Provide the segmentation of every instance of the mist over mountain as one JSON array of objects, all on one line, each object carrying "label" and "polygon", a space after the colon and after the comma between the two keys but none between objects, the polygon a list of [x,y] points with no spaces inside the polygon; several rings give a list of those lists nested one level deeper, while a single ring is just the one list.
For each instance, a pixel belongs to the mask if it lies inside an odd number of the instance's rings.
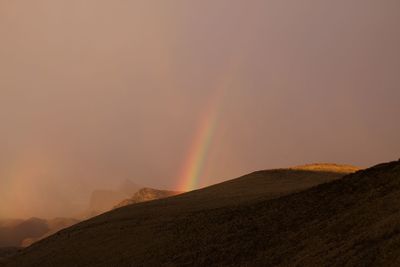
[{"label": "mist over mountain", "polygon": [[171,191],[148,188],[143,188],[129,180],[125,180],[116,190],[94,190],[90,199],[89,208],[78,214],[73,218],[61,218],[47,219],[31,218],[26,220],[20,219],[8,219],[0,220],[0,248],[4,253],[4,257],[14,251],[21,247],[27,247],[38,241],[54,234],[63,229],[116,208],[138,203],[169,197],[182,193],[182,192]]},{"label": "mist over mountain", "polygon": [[138,203],[145,202],[158,199],[161,199],[181,194],[184,192],[173,191],[163,190],[148,188],[143,188],[138,191],[130,198],[125,200],[114,206],[114,209]]},{"label": "mist over mountain", "polygon": [[70,218],[57,218],[49,220],[37,218],[31,218],[26,220],[8,220],[0,221],[0,248],[11,247],[26,247],[41,239],[46,237],[57,232],[62,229],[73,225],[79,222],[79,220]]},{"label": "mist over mountain", "polygon": [[[185,218],[190,220],[194,216],[205,216],[206,221],[198,220],[203,224],[202,229],[208,229],[220,217],[209,217],[207,213],[213,213],[217,211],[230,212],[235,210],[239,207],[247,207],[251,209],[257,203],[279,198],[317,185],[339,179],[348,173],[356,171],[354,167],[326,164],[324,165],[308,165],[304,171],[301,166],[295,169],[284,169],[261,171],[255,172],[245,176],[206,188],[170,197],[138,204],[137,200],[148,200],[156,195],[162,197],[169,196],[172,192],[145,188],[139,191],[129,200],[120,204],[120,208],[111,211],[62,231],[46,239],[34,244],[12,258],[10,265],[17,264],[21,266],[28,266],[37,262],[41,258],[40,262],[42,266],[52,265],[68,266],[66,265],[83,266],[94,264],[101,266],[117,265],[122,266],[130,266],[133,262],[137,265],[157,266],[162,262],[167,262],[174,259],[181,263],[178,259],[187,252],[183,246],[181,252],[174,251],[174,256],[163,253],[170,250],[157,247],[172,244],[179,246],[192,240],[204,238],[203,234],[197,238],[198,228],[191,234],[182,235],[173,232],[166,234],[167,228],[175,231],[173,227],[196,227],[200,226],[194,220],[179,226],[181,220]],[[74,256],[70,256],[70,248],[80,252]],[[193,252],[199,252],[201,248],[194,248]],[[254,227],[250,224],[243,228]],[[208,257],[213,260],[212,253]]]},{"label": "mist over mountain", "polygon": [[131,197],[138,191],[143,187],[137,184],[136,184],[127,178],[114,189],[95,190],[91,193],[89,203],[87,209],[82,213],[77,216],[80,218],[90,218],[110,210],[117,204],[126,199]]},{"label": "mist over mountain", "polygon": [[329,1],[307,0],[172,0],[0,0],[0,267],[151,266],[306,266],[400,266],[399,161],[370,166],[398,158],[400,149],[400,88],[400,0],[355,0]]},{"label": "mist over mountain", "polygon": [[13,222],[2,223],[0,227],[0,247],[17,247],[22,245],[23,241],[27,238],[38,238],[42,236],[49,231],[49,227],[46,221],[42,219],[36,218],[32,218],[27,220],[13,220]]},{"label": "mist over mountain", "polygon": [[41,266],[87,266],[91,265],[102,266],[116,265],[121,266],[166,266],[299,266],[395,266],[400,263],[398,258],[400,191],[400,161],[377,165],[371,168],[350,173],[343,172],[347,167],[335,166],[336,172],[321,170],[321,165],[306,166],[306,170],[298,169],[286,169],[257,172],[207,188],[164,199],[122,207],[67,229],[26,249],[7,260],[5,266],[32,266],[40,262]]},{"label": "mist over mountain", "polygon": [[[400,124],[392,123],[398,120],[400,91],[400,57],[399,48],[400,2],[395,0],[302,1],[240,0],[169,1],[161,0],[110,1],[100,0],[55,0],[16,1],[2,0],[0,4],[0,133],[0,218],[39,218],[72,217],[87,206],[88,197],[94,189],[114,189],[120,180],[131,179],[147,187],[177,190],[196,145],[203,147],[207,143],[197,138],[208,122],[215,122],[209,136],[209,149],[198,159],[202,164],[197,189],[255,170],[315,162],[334,162],[365,166],[396,158],[400,147]],[[217,103],[213,102],[218,91],[224,94]]]}]

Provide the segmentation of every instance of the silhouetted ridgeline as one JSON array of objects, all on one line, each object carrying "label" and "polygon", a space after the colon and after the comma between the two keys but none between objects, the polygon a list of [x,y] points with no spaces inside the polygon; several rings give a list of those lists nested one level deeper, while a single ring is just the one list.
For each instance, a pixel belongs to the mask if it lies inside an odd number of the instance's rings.
[{"label": "silhouetted ridgeline", "polygon": [[277,170],[258,172],[208,188],[165,199],[123,207],[74,226],[35,244],[19,253],[8,261],[7,266],[103,266],[308,266],[400,266],[400,162],[396,161],[353,173],[341,178],[339,173],[310,170]]}]

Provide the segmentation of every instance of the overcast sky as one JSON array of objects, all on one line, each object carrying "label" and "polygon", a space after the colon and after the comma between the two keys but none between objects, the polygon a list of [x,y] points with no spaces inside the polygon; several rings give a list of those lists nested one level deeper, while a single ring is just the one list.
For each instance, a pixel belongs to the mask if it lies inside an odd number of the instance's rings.
[{"label": "overcast sky", "polygon": [[114,188],[125,178],[146,186],[174,189],[178,183],[201,120],[214,93],[224,79],[226,91],[219,105],[219,117],[201,173],[200,187],[239,176],[250,171],[315,162],[332,162],[353,164],[364,167],[398,158],[400,150],[400,15],[400,0],[340,0],[334,1],[312,0],[204,0],[200,1],[166,0],[0,0],[0,217],[55,216],[71,214],[84,207],[93,188]]}]

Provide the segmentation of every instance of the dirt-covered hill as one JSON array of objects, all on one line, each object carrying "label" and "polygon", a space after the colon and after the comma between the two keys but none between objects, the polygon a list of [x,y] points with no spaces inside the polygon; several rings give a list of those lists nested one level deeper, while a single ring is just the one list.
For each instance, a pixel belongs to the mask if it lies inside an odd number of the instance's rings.
[{"label": "dirt-covered hill", "polygon": [[[297,263],[311,264],[344,263],[339,254],[348,249],[347,241],[353,237],[348,231],[356,229],[358,224],[370,225],[363,220],[365,216],[371,216],[375,220],[381,220],[377,213],[371,213],[362,206],[376,201],[375,206],[383,203],[375,193],[375,176],[384,178],[380,184],[384,187],[398,176],[398,162],[365,171],[361,171],[338,180],[345,174],[338,172],[331,172],[320,170],[300,170],[286,169],[256,172],[239,178],[207,188],[168,198],[122,207],[64,230],[23,250],[9,260],[6,266],[120,266],[260,266],[293,265]],[[320,186],[301,192],[316,185]],[[369,187],[363,188],[359,183]]]}]

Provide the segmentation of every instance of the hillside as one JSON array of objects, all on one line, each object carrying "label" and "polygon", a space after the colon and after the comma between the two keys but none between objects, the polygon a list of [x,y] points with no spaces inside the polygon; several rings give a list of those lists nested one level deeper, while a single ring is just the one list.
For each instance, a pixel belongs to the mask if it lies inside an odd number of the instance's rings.
[{"label": "hillside", "polygon": [[71,218],[56,218],[54,219],[46,220],[45,222],[48,228],[48,231],[42,235],[41,235],[37,237],[29,236],[27,232],[27,238],[24,238],[20,245],[20,246],[25,247],[29,246],[36,242],[53,234],[63,229],[71,226],[80,222],[79,220]]},{"label": "hillside", "polygon": [[351,173],[360,170],[360,168],[350,165],[335,164],[327,163],[319,163],[315,164],[311,164],[300,166],[298,166],[291,169],[297,170],[301,170],[320,171],[326,171],[344,173]]},{"label": "hillside", "polygon": [[177,195],[183,193],[181,192],[164,190],[160,190],[151,188],[142,188],[132,196],[132,197],[121,202],[113,208],[118,208],[123,207],[129,205],[145,202],[158,199],[161,199]]},{"label": "hillside", "polygon": [[13,247],[2,247],[4,248],[0,248],[0,264],[2,264],[6,259],[12,255],[16,254],[20,249],[21,248]]},{"label": "hillside", "polygon": [[24,247],[29,245],[52,234],[57,232],[62,229],[73,225],[79,222],[78,220],[69,218],[57,218],[49,220],[36,218],[31,218],[26,220],[5,220],[0,223],[0,248],[5,247]]},{"label": "hillside", "polygon": [[[290,251],[292,257],[297,255],[295,247],[303,241],[295,238],[300,235],[307,240],[301,230],[303,226],[313,227],[321,218],[313,216],[322,215],[331,210],[319,208],[330,201],[336,202],[331,195],[326,199],[318,193],[320,189],[324,192],[354,177],[362,177],[364,172],[360,172],[341,180],[300,193],[287,195],[316,185],[338,179],[345,174],[338,172],[282,169],[256,172],[221,184],[169,198],[122,207],[64,230],[23,250],[10,260],[6,266],[97,266],[151,266],[186,265],[191,266],[243,264],[255,265],[272,263],[276,265],[288,260],[286,250]],[[292,245],[285,250],[285,242]],[[317,227],[319,232],[326,223]],[[312,237],[313,232],[306,232]]]},{"label": "hillside", "polygon": [[50,231],[49,227],[46,220],[37,218],[32,218],[25,220],[9,220],[5,222],[0,225],[0,247],[16,247],[21,246],[23,241],[27,238],[32,238],[36,239],[44,235]]},{"label": "hillside", "polygon": [[[26,247],[63,229],[71,226],[80,222],[81,220],[70,218],[61,218],[47,219],[31,218],[26,220],[16,219],[6,219],[0,220],[0,248],[4,248],[8,251],[16,251],[8,248],[17,247]],[[108,198],[106,197],[114,194],[105,193],[106,201],[110,207],[117,205],[117,207],[121,207],[125,205],[148,201],[172,196],[181,193],[179,192],[153,189],[149,188],[143,188],[137,192],[136,191],[135,184],[127,180],[122,184],[120,192],[132,193],[132,197],[120,203],[121,198],[113,199],[116,201],[111,204],[112,197]],[[95,191],[94,195],[98,192],[116,192],[114,191]],[[91,217],[98,215],[98,211],[96,211]],[[126,195],[122,193],[122,197],[126,197]],[[87,212],[84,216],[89,216]],[[100,197],[101,193],[96,196]]]}]

